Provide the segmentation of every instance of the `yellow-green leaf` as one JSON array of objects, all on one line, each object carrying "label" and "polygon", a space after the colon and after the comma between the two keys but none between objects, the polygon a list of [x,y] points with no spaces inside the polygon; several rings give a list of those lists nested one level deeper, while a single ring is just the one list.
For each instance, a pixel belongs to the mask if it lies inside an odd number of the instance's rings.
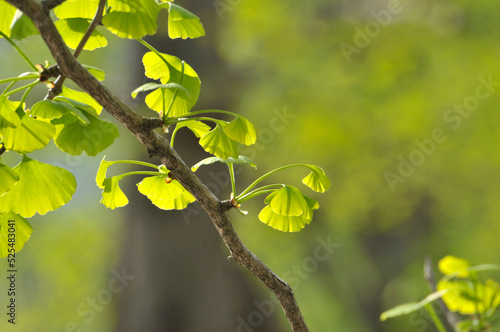
[{"label": "yellow-green leaf", "polygon": [[[73,49],[76,49],[80,42],[83,36],[87,31],[90,24],[88,20],[81,18],[70,18],[66,19],[62,19],[55,22],[55,25],[62,37],[67,46]],[[98,31],[94,30],[91,35],[84,47],[84,50],[89,50],[89,51],[107,46],[107,41],[105,37]]]},{"label": "yellow-green leaf", "polygon": [[28,153],[37,149],[41,149],[45,147],[55,134],[55,128],[52,124],[39,120],[33,118],[23,113],[20,126],[14,128],[10,127],[1,127],[1,131],[3,135],[3,139],[2,140],[4,145],[7,150],[15,151],[23,153]]},{"label": "yellow-green leaf", "polygon": [[73,90],[69,88],[65,87],[63,87],[63,91],[60,96],[65,97],[72,100],[78,100],[80,103],[85,104],[92,107],[98,115],[102,112],[102,106],[89,95],[85,92]]},{"label": "yellow-green leaf", "polygon": [[[4,33],[6,35],[10,37],[10,29],[11,23],[16,12],[16,8],[5,1],[0,1],[0,31]],[[1,36],[0,36],[1,39],[3,37]]]},{"label": "yellow-green leaf", "polygon": [[257,138],[256,132],[251,122],[245,118],[241,116],[237,116],[234,120],[229,123],[224,125],[223,129],[230,138],[240,143],[247,145],[251,145],[255,143]]},{"label": "yellow-green leaf", "polygon": [[435,292],[430,294],[420,302],[413,302],[400,305],[393,308],[382,313],[380,317],[381,321],[385,321],[386,319],[400,316],[409,314],[415,312],[419,310],[428,304],[438,299],[448,292],[448,290],[443,290]]},{"label": "yellow-green leaf", "polygon": [[438,264],[439,269],[442,273],[446,275],[455,274],[461,278],[465,278],[469,276],[468,268],[470,267],[470,263],[467,260],[449,255],[441,259]]},{"label": "yellow-green leaf", "polygon": [[9,167],[1,163],[0,164],[0,197],[7,193],[19,180],[19,178],[18,174]]},{"label": "yellow-green leaf", "polygon": [[191,203],[195,201],[195,198],[186,190],[182,186],[177,180],[171,180],[168,184],[165,180],[165,176],[154,176],[145,178],[137,185],[139,192],[148,197],[154,205],[162,209],[167,210],[175,209],[180,210],[186,208]]},{"label": "yellow-green leaf", "polygon": [[239,143],[231,139],[227,135],[222,129],[218,123],[215,128],[208,133],[201,137],[199,144],[208,152],[214,155],[223,159],[227,159],[230,157],[237,158],[239,150]]},{"label": "yellow-green leaf", "polygon": [[114,209],[118,207],[122,207],[128,204],[128,200],[127,198],[119,186],[119,182],[122,177],[120,176],[116,176],[111,178],[106,178],[103,182],[103,186],[104,188],[102,194],[102,198],[100,202],[110,209]]},{"label": "yellow-green leaf", "polygon": [[102,21],[105,27],[113,33],[122,38],[137,39],[141,38],[146,35],[151,35],[155,33],[157,29],[157,25],[156,22],[160,8],[155,0],[108,0],[108,6],[111,10],[105,16]]},{"label": "yellow-green leaf", "polygon": [[13,102],[9,100],[6,96],[0,96],[0,135],[3,128],[7,127],[11,127],[15,128],[21,125],[21,121],[20,118],[16,112],[19,102]]},{"label": "yellow-green leaf", "polygon": [[62,3],[54,8],[54,12],[59,19],[76,18],[93,19],[97,11],[99,0],[67,0]]},{"label": "yellow-green leaf", "polygon": [[169,10],[168,29],[169,37],[173,39],[178,38],[186,39],[187,38],[197,38],[205,35],[205,31],[199,17],[187,10],[179,6],[172,3],[171,1],[160,6],[164,8],[168,6]]},{"label": "yellow-green leaf", "polygon": [[313,165],[306,165],[311,169],[311,173],[302,180],[303,185],[304,184],[313,190],[317,192],[324,193],[330,188],[331,184],[331,180],[327,177],[325,172],[321,167]]},{"label": "yellow-green leaf", "polygon": [[[4,258],[8,256],[8,254],[13,254],[22,250],[25,244],[31,236],[33,229],[27,220],[16,214],[12,213],[0,213],[0,258]],[[13,247],[8,244],[14,244]],[[14,251],[10,250],[14,249]]]}]

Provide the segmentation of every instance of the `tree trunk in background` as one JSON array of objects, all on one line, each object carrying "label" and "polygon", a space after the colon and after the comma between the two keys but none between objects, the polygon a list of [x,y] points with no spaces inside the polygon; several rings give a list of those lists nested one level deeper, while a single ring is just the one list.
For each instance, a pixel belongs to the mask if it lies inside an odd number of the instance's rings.
[{"label": "tree trunk in background", "polygon": [[[117,311],[117,332],[175,331],[180,332],[280,331],[276,323],[277,313],[263,320],[261,324],[256,320],[252,322],[255,327],[240,322],[247,321],[248,315],[257,310],[253,302],[269,294],[264,287],[256,286],[250,274],[233,262],[226,260],[229,253],[223,244],[211,221],[196,203],[191,204],[190,215],[176,211],[169,212],[158,209],[145,197],[138,193],[134,184],[127,191],[130,201],[126,209],[127,216],[126,235],[119,268],[125,268],[126,274],[136,276],[119,296]],[[185,1],[179,3],[200,16],[208,35],[200,40],[170,40],[167,36],[148,38],[149,42],[161,52],[175,55],[184,60],[196,70],[203,83],[201,96],[195,109],[212,108],[231,109],[231,89],[235,89],[237,85],[222,63],[215,50],[217,17],[211,2]],[[176,141],[176,148],[187,163],[191,165],[207,156],[193,137],[180,132]],[[139,66],[135,86],[139,86],[144,80],[144,73]],[[219,198],[229,195],[230,185],[217,194]],[[146,49],[136,48],[138,64]],[[165,26],[167,16],[161,16],[158,23]],[[260,295],[255,293],[255,289],[259,290]],[[143,154],[142,159],[149,161]]]}]

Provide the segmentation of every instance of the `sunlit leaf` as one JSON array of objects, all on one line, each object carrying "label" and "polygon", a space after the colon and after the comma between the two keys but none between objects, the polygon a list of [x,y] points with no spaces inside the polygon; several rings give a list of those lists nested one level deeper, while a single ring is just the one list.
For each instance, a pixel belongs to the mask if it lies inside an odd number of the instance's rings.
[{"label": "sunlit leaf", "polygon": [[[63,38],[63,39],[67,46],[73,49],[76,49],[86,31],[87,31],[90,24],[88,20],[81,18],[70,18],[66,19],[62,19],[55,22],[56,27]],[[98,31],[94,30],[91,35],[84,47],[84,50],[89,50],[89,51],[107,46],[107,41],[105,37]]]},{"label": "sunlit leaf", "polygon": [[37,30],[32,21],[29,17],[25,15],[19,10],[17,10],[12,20],[10,28],[10,37],[14,39],[21,40],[30,36],[34,35],[39,34],[38,30]]},{"label": "sunlit leaf", "polygon": [[258,215],[259,220],[277,230],[284,232],[297,232],[304,228],[306,224],[310,224],[310,220],[308,220],[303,216],[292,216],[282,215],[275,213],[267,204]]},{"label": "sunlit leaf", "polygon": [[103,189],[104,187],[104,181],[107,177],[107,169],[112,165],[116,163],[117,162],[111,161],[106,161],[104,156],[99,166],[96,176],[96,183],[99,188]]},{"label": "sunlit leaf", "polygon": [[59,99],[51,100],[46,100],[40,101],[33,105],[31,111],[31,115],[41,119],[50,120],[62,118],[66,114],[70,113],[75,116],[72,117],[75,121],[80,120],[82,123],[87,124],[91,122],[88,119],[82,112],[72,105],[68,103],[64,100],[57,100]]},{"label": "sunlit leaf", "polygon": [[420,302],[413,302],[400,305],[393,308],[382,313],[380,317],[381,321],[385,321],[386,319],[400,316],[409,314],[415,312],[419,310],[428,304],[438,299],[448,292],[448,290],[439,290],[441,291],[434,292],[430,294]]},{"label": "sunlit leaf", "polygon": [[19,178],[18,174],[9,167],[1,163],[0,164],[0,197],[7,193],[19,180]]},{"label": "sunlit leaf", "polygon": [[227,124],[223,126],[223,129],[230,138],[242,144],[248,145],[252,145],[256,142],[257,136],[254,127],[250,121],[245,118],[240,116],[236,116],[234,120]]},{"label": "sunlit leaf", "polygon": [[247,164],[255,168],[257,168],[257,167],[250,158],[247,157],[242,155],[239,155],[237,159],[231,157],[227,159],[223,159],[218,157],[209,157],[202,160],[193,166],[191,168],[194,173],[199,167],[206,165],[215,164],[213,163],[219,162],[229,164]]},{"label": "sunlit leaf", "polygon": [[199,138],[208,133],[211,129],[209,126],[204,123],[200,121],[194,120],[191,120],[187,121],[183,121],[176,124],[176,130],[178,130],[183,127],[187,127]]},{"label": "sunlit leaf", "polygon": [[[8,256],[8,254],[13,254],[18,252],[22,250],[25,244],[29,239],[33,231],[32,227],[27,220],[16,214],[12,213],[0,213],[0,258],[4,258]],[[13,247],[8,245],[14,243]],[[14,238],[15,242],[11,242]],[[11,249],[15,249],[12,253]],[[11,235],[9,238],[9,234]]]},{"label": "sunlit leaf", "polygon": [[[62,101],[67,103],[73,106],[77,109],[85,112],[90,114],[91,116],[98,117],[99,115],[94,107],[80,101],[76,100],[63,96],[58,96],[54,98],[54,101]],[[88,118],[86,115],[73,111],[72,112],[81,120],[82,124],[89,123]]]},{"label": "sunlit leaf", "polygon": [[134,90],[131,94],[134,99],[140,91],[141,92],[142,92],[154,90],[160,88],[169,89],[173,89],[173,90],[177,89],[181,91],[187,95],[191,99],[191,95],[187,89],[181,85],[176,83],[159,84],[157,83],[147,83],[143,85]]},{"label": "sunlit leaf", "polygon": [[301,192],[296,188],[292,186],[287,185],[282,188],[275,191],[268,195],[265,200],[265,203],[268,204],[275,213],[287,216],[299,216],[304,214],[308,210],[308,205]]},{"label": "sunlit leaf", "polygon": [[448,255],[441,259],[438,264],[439,269],[442,273],[446,275],[455,274],[458,276],[457,277],[465,278],[469,276],[468,267],[469,269],[470,264],[467,260]]},{"label": "sunlit leaf", "polygon": [[88,156],[94,156],[114,143],[115,138],[119,137],[119,132],[117,126],[113,124],[96,118],[87,114],[90,124],[84,127],[80,122],[74,122],[70,124],[58,126],[54,141],[57,146],[62,150],[72,155],[80,155],[84,150]]},{"label": "sunlit leaf", "polygon": [[21,122],[20,118],[16,112],[15,112],[20,102],[11,102],[8,98],[4,96],[0,96],[0,133],[2,132],[2,128],[8,127],[12,127],[14,128],[20,126]]},{"label": "sunlit leaf", "polygon": [[437,290],[449,290],[443,297],[443,300],[449,309],[454,312],[458,312],[465,315],[471,315],[480,312],[484,312],[491,307],[497,307],[500,303],[500,291],[499,284],[489,279],[485,284],[476,282],[474,283],[466,279],[462,279],[448,280],[444,277],[437,285]]},{"label": "sunlit leaf", "polygon": [[102,106],[89,95],[85,92],[73,90],[69,88],[65,87],[63,87],[63,91],[60,95],[60,96],[65,97],[72,100],[76,100],[82,103],[90,106],[94,109],[97,114],[100,114],[102,111]]},{"label": "sunlit leaf", "polygon": [[93,19],[97,11],[99,0],[68,0],[54,8],[54,12],[59,19],[76,18]]},{"label": "sunlit leaf", "polygon": [[171,180],[168,184],[165,180],[165,176],[151,176],[143,179],[138,185],[138,191],[149,198],[153,204],[162,209],[167,210],[175,209],[180,210],[186,208],[191,203],[195,201],[195,198],[186,190],[182,186],[177,180]]},{"label": "sunlit leaf", "polygon": [[208,133],[201,137],[199,142],[202,147],[208,152],[214,155],[223,159],[227,159],[230,157],[237,158],[239,150],[239,143],[231,139],[227,135],[217,123],[217,126]]},{"label": "sunlit leaf", "polygon": [[324,171],[321,167],[313,165],[306,165],[311,169],[311,173],[302,180],[303,185],[304,184],[313,190],[317,192],[323,193],[329,189],[331,185],[331,181],[326,175]]},{"label": "sunlit leaf", "polygon": [[[5,1],[0,1],[0,31],[7,35],[8,36],[10,36],[10,27],[14,16],[16,12],[16,8]],[[1,39],[3,37],[1,36],[0,36]]]},{"label": "sunlit leaf", "polygon": [[161,5],[161,7],[169,9],[168,30],[169,37],[173,39],[178,38],[197,38],[205,35],[205,31],[199,17],[195,15],[187,10],[170,2],[168,2]]},{"label": "sunlit leaf", "polygon": [[119,182],[122,177],[120,176],[114,176],[116,177],[106,178],[103,182],[104,189],[102,193],[102,198],[100,202],[110,209],[114,209],[118,207],[122,207],[128,204],[129,201],[119,186]]},{"label": "sunlit leaf", "polygon": [[155,33],[157,29],[157,25],[156,22],[160,8],[155,0],[108,0],[108,6],[110,7],[111,11],[105,15],[102,21],[105,27],[113,33],[122,38],[137,39],[141,38],[147,34],[151,35]]},{"label": "sunlit leaf", "polygon": [[23,153],[28,153],[38,149],[44,148],[55,134],[55,128],[52,124],[39,120],[37,120],[25,114],[17,111],[18,116],[21,113],[22,118],[20,119],[21,123],[20,126],[14,128],[10,127],[1,127],[0,130],[3,135],[3,143],[6,149]]},{"label": "sunlit leaf", "polygon": [[[182,85],[190,94],[179,91],[173,104],[169,116],[178,116],[188,113],[197,102],[200,92],[200,79],[196,73],[187,63],[183,63],[179,58],[167,54],[159,53],[159,55],[153,52],[149,52],[144,55],[143,60],[146,76],[155,79],[160,79],[161,83],[176,83]],[[175,90],[161,88],[149,94],[146,98],[147,105],[152,109],[159,112],[168,107],[174,95]]]},{"label": "sunlit leaf", "polygon": [[42,163],[24,156],[22,162],[12,169],[19,175],[19,181],[10,191],[0,198],[0,212],[12,212],[17,213],[26,218],[33,216],[36,213],[43,215],[64,205],[70,201],[76,189],[76,181],[73,175],[68,171],[62,168]]}]

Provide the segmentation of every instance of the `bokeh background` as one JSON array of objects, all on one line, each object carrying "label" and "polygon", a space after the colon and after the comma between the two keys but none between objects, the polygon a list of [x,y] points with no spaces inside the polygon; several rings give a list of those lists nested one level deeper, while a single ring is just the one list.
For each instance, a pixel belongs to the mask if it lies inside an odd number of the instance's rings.
[{"label": "bokeh background", "polygon": [[[296,296],[311,331],[435,331],[425,312],[380,323],[379,313],[398,304],[422,299],[429,291],[422,275],[423,258],[430,255],[434,263],[448,253],[477,263],[499,263],[500,168],[499,147],[500,93],[500,3],[492,0],[351,1],[323,0],[300,1],[224,0],[207,1],[179,0],[179,4],[200,15],[208,36],[196,40],[170,41],[166,34],[166,13],[161,13],[159,35],[146,39],[161,51],[181,57],[195,69],[203,82],[198,109],[219,108],[243,114],[255,124],[259,138],[255,147],[244,149],[259,167],[239,170],[240,189],[264,172],[284,164],[301,162],[321,165],[332,179],[332,188],[324,195],[303,191],[321,202],[312,224],[296,234],[279,233],[257,220],[262,200],[246,204],[248,217],[230,211],[231,221],[249,248],[295,288]],[[290,331],[280,307],[272,303],[269,291],[242,268],[226,260],[228,253],[211,224],[196,204],[183,213],[160,211],[137,193],[133,179],[123,186],[131,201],[127,207],[112,211],[99,204],[100,191],[94,184],[95,173],[104,153],[108,160],[127,159],[149,160],[141,145],[121,127],[121,136],[112,148],[96,157],[69,158],[53,146],[29,156],[74,171],[79,186],[73,200],[60,210],[30,219],[35,233],[18,257],[18,322],[14,328],[1,318],[0,331]],[[83,62],[106,70],[106,85],[142,114],[152,116],[141,99],[131,100],[130,92],[146,81],[140,59],[147,50],[137,42],[119,40],[109,35],[112,45],[81,56]],[[1,77],[10,77],[29,70],[6,41],[0,41]],[[205,168],[198,172],[222,200],[231,190],[222,167]],[[176,139],[181,156],[191,165],[206,156],[191,135],[184,133]],[[19,44],[38,64],[51,57],[36,35]],[[276,177],[299,187],[304,171],[290,170]],[[123,272],[128,276],[119,292],[110,292],[110,282]],[[6,153],[1,161],[13,166],[19,158]],[[0,278],[1,298],[6,298],[7,280]],[[33,93],[31,103],[44,96],[42,89]],[[1,260],[0,267],[6,271],[6,261]],[[334,243],[327,251],[323,243]]]}]

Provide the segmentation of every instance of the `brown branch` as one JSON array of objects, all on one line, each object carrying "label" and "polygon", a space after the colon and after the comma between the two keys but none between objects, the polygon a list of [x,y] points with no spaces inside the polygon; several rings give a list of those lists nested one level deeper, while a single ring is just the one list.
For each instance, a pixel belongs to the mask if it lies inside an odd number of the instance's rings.
[{"label": "brown branch", "polygon": [[166,139],[152,130],[150,124],[116,97],[81,65],[69,51],[50,18],[42,9],[40,3],[34,0],[6,0],[22,11],[31,18],[60,68],[61,73],[72,80],[95,99],[113,116],[127,128],[146,148],[151,156],[157,157],[161,163],[167,167],[175,177],[198,201],[208,214],[230,252],[231,258],[248,269],[268,287],[278,298],[289,322],[295,332],[309,332],[295,298],[292,288],[273,272],[241,242],[226,214],[228,208],[227,203],[221,202],[214,195],[191,170],[171,147]]},{"label": "brown branch", "polygon": [[1,145],[3,146],[0,148],[0,157],[5,151],[6,153],[6,149],[5,146]]},{"label": "brown branch", "polygon": [[[89,39],[96,28],[101,22],[106,4],[106,0],[100,0],[99,2],[97,11],[93,19],[85,33],[74,52],[73,55],[75,59],[79,57]],[[62,93],[62,87],[66,78],[64,75],[60,75],[54,83],[54,87],[50,89],[45,99],[53,100],[56,96]]]}]

